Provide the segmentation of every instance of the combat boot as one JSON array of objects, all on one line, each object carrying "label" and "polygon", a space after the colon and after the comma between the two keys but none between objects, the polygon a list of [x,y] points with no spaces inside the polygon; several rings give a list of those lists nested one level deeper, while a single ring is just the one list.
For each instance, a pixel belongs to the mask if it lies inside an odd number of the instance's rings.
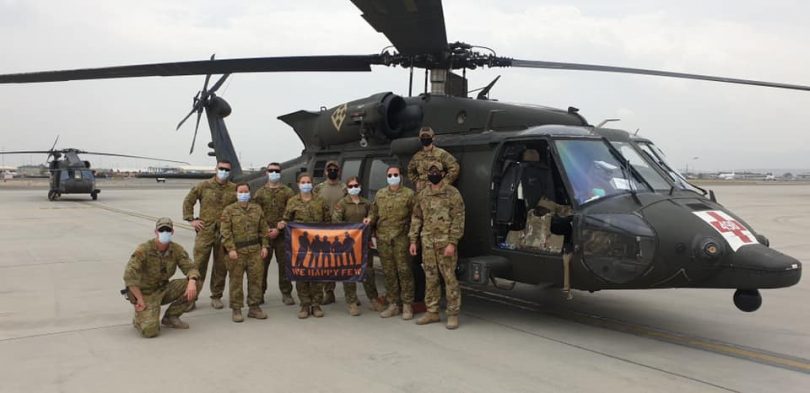
[{"label": "combat boot", "polygon": [[161,321],[162,325],[170,328],[181,329],[188,329],[189,325],[181,320],[176,316],[171,317],[169,316],[164,316]]},{"label": "combat boot", "polygon": [[219,298],[212,298],[211,300],[211,304],[212,308],[216,309],[220,309],[224,308],[224,305],[221,299]]},{"label": "combat boot", "polygon": [[397,304],[393,303],[389,305],[387,309],[380,313],[380,317],[383,318],[389,318],[400,314],[401,312],[400,308]]},{"label": "combat boot", "polygon": [[320,318],[324,316],[324,312],[323,311],[319,305],[315,305],[313,306],[312,307],[312,315],[317,318]]},{"label": "combat boot", "polygon": [[256,306],[249,308],[248,315],[249,318],[262,319],[267,319],[267,315],[260,307]]},{"label": "combat boot", "polygon": [[403,304],[402,311],[402,319],[405,320],[409,320],[413,319],[413,312],[412,305],[410,304]]},{"label": "combat boot", "polygon": [[440,321],[440,317],[438,313],[428,312],[426,312],[421,318],[416,321],[417,326],[418,325],[424,325]]},{"label": "combat boot", "polygon": [[235,322],[240,323],[244,321],[244,318],[242,314],[241,309],[233,309],[232,317],[232,321]]},{"label": "combat boot", "polygon": [[283,294],[282,302],[286,305],[295,305],[295,302],[291,294]]},{"label": "combat boot", "polygon": [[459,327],[459,323],[458,316],[456,315],[448,315],[447,318],[446,328],[452,330],[456,329]]},{"label": "combat boot", "polygon": [[384,311],[385,308],[382,302],[378,299],[372,299],[368,308],[378,313]]},{"label": "combat boot", "polygon": [[355,304],[349,304],[348,307],[348,311],[351,316],[357,316],[361,315],[361,312],[359,307]]},{"label": "combat boot", "polygon": [[324,295],[324,299],[322,303],[324,305],[335,303],[335,295],[334,291],[325,291]]},{"label": "combat boot", "polygon": [[307,306],[302,306],[300,309],[300,310],[297,315],[299,319],[305,319],[309,317],[310,313],[309,307]]}]

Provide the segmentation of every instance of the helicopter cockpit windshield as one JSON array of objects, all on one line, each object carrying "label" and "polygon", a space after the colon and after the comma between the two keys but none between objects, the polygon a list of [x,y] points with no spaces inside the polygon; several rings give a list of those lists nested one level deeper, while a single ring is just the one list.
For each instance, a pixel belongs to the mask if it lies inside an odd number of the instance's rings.
[{"label": "helicopter cockpit windshield", "polygon": [[[666,181],[653,171],[645,172],[636,169],[632,174],[620,163],[604,140],[563,139],[554,141],[564,170],[573,190],[573,198],[581,205],[605,197],[618,194],[634,192],[649,192]],[[664,189],[670,189],[669,184]]]},{"label": "helicopter cockpit windshield", "polygon": [[631,144],[627,142],[611,141],[611,143],[640,175],[657,191],[669,191],[671,187],[670,183],[665,180],[654,168],[650,166],[651,164],[643,158]]},{"label": "helicopter cockpit windshield", "polygon": [[636,143],[639,147],[643,151],[667,173],[678,188],[689,191],[705,194],[705,191],[689,183],[685,176],[667,162],[666,157],[662,150],[660,149],[651,142],[645,142]]}]

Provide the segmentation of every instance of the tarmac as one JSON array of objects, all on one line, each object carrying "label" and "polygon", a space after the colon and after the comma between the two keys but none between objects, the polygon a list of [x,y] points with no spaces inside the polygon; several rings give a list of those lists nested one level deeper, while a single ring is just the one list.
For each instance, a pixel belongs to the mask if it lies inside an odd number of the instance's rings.
[{"label": "tarmac", "polygon": [[[270,319],[232,323],[229,310],[211,309],[206,287],[195,311],[182,316],[192,327],[188,330],[163,329],[156,339],[142,339],[131,325],[132,307],[117,293],[123,286],[122,271],[135,245],[151,237],[156,216],[169,216],[180,222],[182,199],[193,181],[168,180],[166,184],[141,179],[116,184],[99,182],[102,193],[95,203],[88,195],[64,195],[61,201],[49,202],[42,187],[0,187],[0,370],[0,392],[95,392],[178,391],[211,392],[251,391],[352,392],[810,392],[810,281],[806,278],[794,287],[763,291],[763,308],[746,314],[733,307],[731,290],[691,289],[575,292],[573,301],[565,301],[558,291],[520,284],[511,292],[490,287],[464,289],[460,329],[449,332],[442,323],[422,326],[396,318],[382,319],[367,308],[368,301],[361,292],[363,316],[349,317],[341,293],[322,319],[297,320],[297,307],[283,306],[276,284],[276,269],[272,269],[266,309]],[[711,185],[721,202],[770,239],[771,246],[806,263],[810,260],[810,184],[792,185]],[[186,224],[178,224],[174,240],[191,251],[194,234]]]}]

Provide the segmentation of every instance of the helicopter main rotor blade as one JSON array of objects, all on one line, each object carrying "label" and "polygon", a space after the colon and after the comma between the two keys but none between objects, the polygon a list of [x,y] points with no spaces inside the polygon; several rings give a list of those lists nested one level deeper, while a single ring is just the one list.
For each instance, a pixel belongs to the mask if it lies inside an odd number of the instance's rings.
[{"label": "helicopter main rotor blade", "polygon": [[806,91],[810,91],[810,86],[741,79],[716,76],[703,75],[645,69],[585,64],[526,60],[513,59],[511,63],[511,67],[571,70],[592,71],[622,73],[670,77],[675,78],[700,80],[767,87]]},{"label": "helicopter main rotor blade", "polygon": [[108,156],[112,156],[130,158],[143,159],[161,161],[178,163],[187,165],[191,165],[188,162],[166,159],[142,156],[129,155],[109,153],[92,152],[84,151],[79,151],[78,154],[93,155]]},{"label": "helicopter main rotor blade", "polygon": [[394,1],[362,0],[350,0],[363,12],[362,17],[377,31],[384,34],[402,56],[411,56],[428,54],[441,55],[447,48],[447,38],[442,3],[438,0],[416,0]]},{"label": "helicopter main rotor blade", "polygon": [[75,80],[106,79],[136,77],[163,76],[195,75],[262,72],[305,72],[328,71],[371,71],[370,64],[381,64],[380,55],[345,55],[343,56],[315,56],[250,58],[194,61],[183,62],[148,64],[85,69],[8,74],[0,75],[0,84],[52,82]]},{"label": "helicopter main rotor blade", "polygon": [[59,136],[58,134],[51,148],[50,147],[50,151],[54,151],[53,150],[55,147],[58,141],[59,137]]},{"label": "helicopter main rotor blade", "polygon": [[48,151],[0,151],[0,154],[50,154],[54,151],[50,150]]}]

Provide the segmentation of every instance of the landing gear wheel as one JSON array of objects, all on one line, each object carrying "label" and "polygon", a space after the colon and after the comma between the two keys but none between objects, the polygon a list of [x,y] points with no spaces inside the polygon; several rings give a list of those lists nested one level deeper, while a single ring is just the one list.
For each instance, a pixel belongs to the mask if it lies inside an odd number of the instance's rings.
[{"label": "landing gear wheel", "polygon": [[737,289],[733,296],[733,300],[736,307],[743,312],[753,312],[759,309],[762,303],[762,297],[757,289]]},{"label": "landing gear wheel", "polygon": [[98,193],[94,192],[91,193],[92,200],[97,200],[98,198]]},{"label": "landing gear wheel", "polygon": [[48,199],[49,201],[53,201],[57,198],[57,194],[56,191],[50,190],[48,193]]}]

